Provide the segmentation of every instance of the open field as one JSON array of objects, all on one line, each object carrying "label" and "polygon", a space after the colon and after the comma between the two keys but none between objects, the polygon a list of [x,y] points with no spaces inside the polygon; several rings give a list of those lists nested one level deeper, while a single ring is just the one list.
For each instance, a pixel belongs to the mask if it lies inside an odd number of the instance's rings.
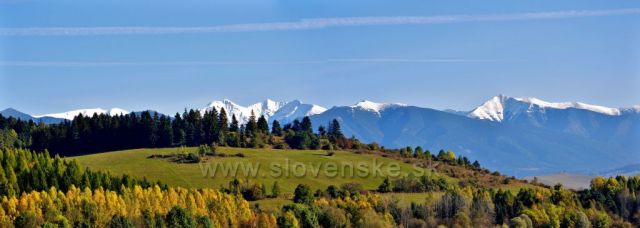
[{"label": "open field", "polygon": [[[360,183],[367,190],[375,190],[385,177],[381,175],[373,175],[373,171],[366,176],[358,176],[358,164],[366,164],[372,167],[376,164],[382,164],[383,175],[392,174],[393,167],[391,164],[397,165],[400,174],[405,175],[412,172],[418,175],[441,175],[427,172],[421,168],[415,168],[411,165],[392,159],[374,155],[340,151],[336,151],[333,156],[327,156],[325,151],[315,150],[287,150],[234,148],[220,147],[217,151],[230,155],[238,153],[243,153],[245,157],[207,157],[202,164],[172,162],[165,158],[147,158],[151,155],[161,154],[166,155],[178,153],[179,148],[139,149],[110,152],[67,158],[77,160],[81,166],[97,170],[109,171],[114,174],[127,174],[138,177],[146,177],[151,180],[159,180],[172,186],[193,187],[200,188],[204,187],[215,188],[226,186],[235,177],[265,184],[269,192],[273,183],[277,179],[283,193],[292,193],[298,184],[307,184],[313,189],[325,189],[330,185],[338,186],[344,183],[355,182]],[[211,177],[213,167],[232,166],[240,165],[235,175],[223,175],[222,168],[216,169],[216,175]],[[255,177],[243,172],[242,166],[252,163],[254,168],[259,164]],[[327,168],[329,163],[337,164],[337,170],[335,177],[330,173],[331,169]],[[443,175],[447,181],[454,183],[458,180]],[[280,172],[274,172],[274,164],[280,164]],[[198,148],[185,148],[186,152],[195,152]],[[203,176],[203,167],[205,171],[208,165],[209,169],[208,176]],[[306,169],[305,175],[300,176],[302,169]],[[354,165],[353,174],[348,164]],[[321,167],[317,173],[317,167]]]}]

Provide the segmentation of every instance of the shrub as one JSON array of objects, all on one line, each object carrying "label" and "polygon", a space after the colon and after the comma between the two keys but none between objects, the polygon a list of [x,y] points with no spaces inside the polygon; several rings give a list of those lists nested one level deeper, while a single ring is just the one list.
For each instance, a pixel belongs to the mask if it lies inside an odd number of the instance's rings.
[{"label": "shrub", "polygon": [[361,192],[363,188],[361,184],[359,183],[352,182],[350,183],[345,183],[341,185],[341,189],[345,191],[347,191],[351,193]]},{"label": "shrub", "polygon": [[391,181],[390,181],[389,177],[386,177],[382,183],[378,188],[378,192],[384,193],[391,192],[393,188],[392,187]]},{"label": "shrub", "polygon": [[266,198],[266,190],[264,186],[263,185],[253,184],[247,184],[246,186],[242,186],[240,191],[244,199],[245,199],[249,201],[253,201],[262,199]]},{"label": "shrub", "polygon": [[200,156],[196,155],[198,154],[193,153],[189,153],[185,159],[184,161],[187,163],[199,163],[201,160]]},{"label": "shrub", "polygon": [[319,218],[319,222],[322,227],[349,227],[349,221],[346,216],[348,214],[343,209],[332,207],[327,207],[322,210],[320,215]]},{"label": "shrub", "polygon": [[287,228],[295,228],[299,227],[299,222],[293,212],[289,211],[278,217],[277,222],[278,227]]},{"label": "shrub", "polygon": [[204,156],[208,154],[211,154],[212,152],[211,148],[209,146],[205,145],[200,145],[198,149],[198,152],[199,156]]},{"label": "shrub", "polygon": [[304,184],[299,184],[296,188],[294,192],[294,196],[293,200],[295,203],[310,204],[314,201],[314,198],[311,191],[309,186]]}]

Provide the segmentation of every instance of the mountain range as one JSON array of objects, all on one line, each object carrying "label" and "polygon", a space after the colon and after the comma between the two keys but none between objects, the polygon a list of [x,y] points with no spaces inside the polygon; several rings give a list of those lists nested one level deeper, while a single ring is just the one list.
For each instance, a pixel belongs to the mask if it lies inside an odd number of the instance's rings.
[{"label": "mountain range", "polygon": [[[263,115],[270,121],[277,120],[284,124],[309,115],[315,126],[324,125],[333,119],[339,119],[344,135],[352,135],[364,142],[377,142],[386,147],[393,148],[408,146],[421,146],[435,152],[441,149],[450,149],[473,160],[479,160],[483,166],[512,175],[521,176],[539,175],[557,172],[567,172],[591,174],[624,168],[625,172],[634,172],[629,167],[634,168],[640,159],[640,106],[625,108],[612,108],[576,102],[553,103],[534,98],[514,98],[502,95],[493,97],[471,111],[439,110],[398,103],[378,103],[370,101],[362,101],[350,106],[335,106],[329,109],[313,104],[306,104],[299,101],[281,102],[268,100],[247,106],[241,106],[229,100],[213,101],[199,111],[225,108],[229,117],[235,115],[241,123],[246,123],[252,112],[257,116]],[[88,115],[98,114],[119,115],[128,111],[115,108],[110,110],[98,109],[73,110],[69,112],[33,116],[11,109],[2,110],[1,115],[49,123],[59,122],[79,114]]]},{"label": "mountain range", "polygon": [[282,123],[290,122],[298,118],[319,114],[327,110],[326,108],[312,104],[305,104],[298,100],[287,102],[279,102],[268,99],[262,102],[256,103],[245,107],[237,104],[227,99],[220,101],[214,101],[210,103],[205,107],[200,109],[201,113],[207,110],[210,110],[214,108],[219,111],[224,108],[230,120],[234,114],[240,123],[247,123],[252,113],[257,117],[262,116],[269,120],[277,120]]}]

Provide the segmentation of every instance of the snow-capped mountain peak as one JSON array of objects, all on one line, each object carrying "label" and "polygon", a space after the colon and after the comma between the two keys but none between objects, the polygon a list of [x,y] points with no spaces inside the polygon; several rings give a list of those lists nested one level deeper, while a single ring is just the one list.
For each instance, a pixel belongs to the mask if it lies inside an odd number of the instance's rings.
[{"label": "snow-capped mountain peak", "polygon": [[267,117],[273,116],[280,108],[286,104],[286,102],[280,102],[274,101],[270,99],[265,100],[265,101],[251,105],[247,107],[249,110],[253,110],[256,116],[263,115]]},{"label": "snow-capped mountain peak", "polygon": [[222,108],[224,108],[229,118],[234,115],[240,123],[245,123],[249,121],[252,111],[256,117],[263,116],[268,120],[275,119],[281,122],[289,122],[301,117],[317,114],[324,112],[327,109],[320,106],[311,104],[305,104],[297,100],[289,102],[281,102],[268,99],[264,101],[247,106],[241,106],[227,99],[210,102],[209,105],[201,110],[202,113],[207,110],[214,108],[218,111]]},{"label": "snow-capped mountain peak", "polygon": [[354,108],[358,108],[371,111],[378,113],[386,108],[396,106],[406,106],[406,104],[398,103],[379,103],[366,100],[363,100],[350,107]]},{"label": "snow-capped mountain peak", "polygon": [[468,116],[473,118],[490,120],[500,122],[504,119],[504,105],[505,101],[508,97],[501,95],[497,95],[485,102],[480,106],[474,109],[470,112]]},{"label": "snow-capped mountain peak", "polygon": [[81,114],[84,116],[88,116],[90,117],[95,114],[99,115],[104,114],[112,116],[119,115],[124,115],[130,113],[123,109],[118,108],[114,108],[107,110],[100,108],[91,108],[89,109],[80,109],[59,113],[55,113],[39,115],[32,116],[36,118],[47,117],[59,118],[62,119],[73,120],[73,118]]},{"label": "snow-capped mountain peak", "polygon": [[620,109],[622,108],[613,108],[577,102],[548,102],[534,97],[518,98],[514,98],[502,95],[498,95],[493,97],[478,107],[469,112],[467,116],[473,118],[501,122],[507,117],[506,114],[511,116],[525,112],[529,113],[537,111],[543,111],[546,109],[567,109],[571,108],[576,109],[586,110],[606,115],[617,116],[628,110],[632,110],[635,108]]}]

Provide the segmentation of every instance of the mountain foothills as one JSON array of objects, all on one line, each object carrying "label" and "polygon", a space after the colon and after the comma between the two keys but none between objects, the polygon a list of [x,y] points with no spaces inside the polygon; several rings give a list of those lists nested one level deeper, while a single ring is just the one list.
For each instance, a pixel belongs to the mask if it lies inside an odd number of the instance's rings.
[{"label": "mountain foothills", "polygon": [[[435,151],[442,149],[451,149],[470,158],[480,160],[486,167],[517,176],[538,175],[562,171],[586,174],[606,172],[623,167],[637,167],[640,159],[640,106],[628,108],[611,108],[576,102],[553,103],[534,98],[514,98],[499,94],[469,112],[449,110],[444,111],[396,103],[385,104],[368,101],[362,101],[352,106],[336,106],[328,109],[312,104],[306,104],[296,100],[289,102],[279,102],[268,100],[244,107],[229,100],[214,101],[199,110],[201,114],[207,111],[225,109],[227,117],[230,121],[235,118],[239,124],[246,124],[253,113],[256,117],[263,116],[270,124],[275,119],[283,125],[309,115],[316,126],[325,125],[334,119],[339,121],[346,136],[354,136],[365,143],[376,142],[388,148],[398,148],[406,146],[419,146]],[[77,110],[61,113],[32,116],[13,109],[5,109],[0,114],[34,122],[55,123],[73,119],[76,115],[90,116],[94,114],[121,115],[128,111],[114,108],[109,110],[99,109]],[[627,174],[639,171],[625,169]]]},{"label": "mountain foothills", "polygon": [[417,145],[434,150],[442,148],[451,149],[471,158],[480,160],[487,167],[518,176],[528,176],[563,171],[589,174],[637,163],[640,159],[640,112],[638,107],[617,109],[579,103],[552,103],[533,98],[513,98],[505,96],[496,96],[470,112],[443,111],[400,104],[380,104],[364,101],[352,106],[335,107],[311,118],[313,123],[324,123],[332,119],[339,119],[345,135],[353,135],[365,142],[375,141],[386,147],[400,147],[406,145]]}]

